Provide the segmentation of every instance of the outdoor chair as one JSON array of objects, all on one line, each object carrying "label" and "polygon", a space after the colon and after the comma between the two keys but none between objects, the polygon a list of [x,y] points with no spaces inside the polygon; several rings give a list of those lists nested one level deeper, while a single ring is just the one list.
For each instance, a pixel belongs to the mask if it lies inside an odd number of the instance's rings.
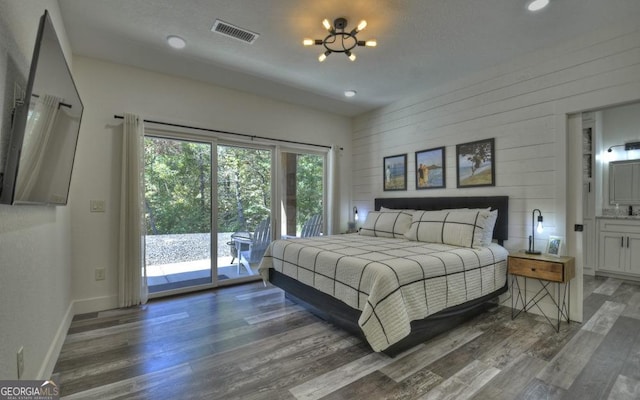
[{"label": "outdoor chair", "polygon": [[322,222],[323,224],[322,214],[315,214],[308,219],[302,226],[301,237],[309,237],[320,236],[322,229]]},{"label": "outdoor chair", "polygon": [[237,269],[238,275],[240,271],[240,265],[244,266],[250,276],[254,274],[250,264],[256,263],[260,261],[265,252],[267,247],[271,241],[270,217],[268,217],[260,222],[253,233],[245,232],[237,232],[231,235],[231,239],[234,244],[236,255],[232,251],[232,256],[237,256],[238,260]]}]

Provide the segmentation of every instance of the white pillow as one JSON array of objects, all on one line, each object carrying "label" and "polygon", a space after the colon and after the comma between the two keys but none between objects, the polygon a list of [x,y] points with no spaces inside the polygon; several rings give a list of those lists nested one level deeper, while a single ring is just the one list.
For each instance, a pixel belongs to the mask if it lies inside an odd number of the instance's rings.
[{"label": "white pillow", "polygon": [[485,220],[486,225],[485,225],[483,230],[484,234],[482,241],[482,246],[487,246],[492,243],[493,239],[493,233],[495,225],[498,215],[498,209],[489,212],[489,217]]},{"label": "white pillow", "polygon": [[489,227],[489,220],[491,212],[487,210],[442,210],[438,211],[418,211],[414,212],[411,225],[405,236],[410,240],[434,243],[440,243],[464,247],[477,247],[486,246],[486,236],[492,237],[492,227],[490,234],[485,234]]},{"label": "white pillow", "polygon": [[472,209],[469,208],[451,209],[448,210],[465,210],[480,211],[485,210],[490,211],[490,216],[486,221],[486,225],[484,228],[484,235],[481,242],[481,246],[487,246],[492,243],[493,239],[493,233],[494,227],[497,219],[498,213],[498,209],[491,211],[491,207],[486,208]]},{"label": "white pillow", "polygon": [[369,212],[363,226],[360,230],[360,235],[380,237],[404,238],[405,234],[408,230],[412,220],[412,213],[404,210],[390,210],[388,209],[384,211],[377,211]]}]

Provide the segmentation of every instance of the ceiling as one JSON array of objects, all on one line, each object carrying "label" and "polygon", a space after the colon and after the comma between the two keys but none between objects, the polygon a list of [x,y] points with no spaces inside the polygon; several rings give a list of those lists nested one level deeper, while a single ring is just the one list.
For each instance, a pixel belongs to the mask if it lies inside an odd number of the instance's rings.
[{"label": "ceiling", "polygon": [[[317,0],[108,0],[58,0],[73,53],[212,83],[217,85],[348,116],[356,115],[505,62],[528,53],[607,27],[636,24],[640,17],[640,0],[552,0],[548,7],[536,13],[526,11],[526,0]],[[367,20],[369,26],[358,35],[361,40],[377,39],[377,48],[356,48],[357,60],[351,63],[344,54],[332,54],[323,64],[317,61],[322,46],[302,47],[302,38],[322,38],[327,34],[320,22],[326,17],[331,21],[338,17],[346,17],[352,29],[362,18]],[[210,31],[216,18],[260,34],[254,44],[248,44]],[[179,51],[166,45],[167,35],[179,35],[187,41],[187,47]],[[348,89],[357,90],[356,97],[346,98],[342,93]]]}]

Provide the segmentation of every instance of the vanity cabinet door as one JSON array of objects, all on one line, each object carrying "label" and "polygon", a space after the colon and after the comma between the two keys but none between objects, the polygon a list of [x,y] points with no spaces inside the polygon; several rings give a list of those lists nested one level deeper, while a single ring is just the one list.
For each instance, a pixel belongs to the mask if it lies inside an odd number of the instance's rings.
[{"label": "vanity cabinet door", "polygon": [[627,261],[629,268],[632,273],[640,275],[640,234],[629,234],[628,237],[629,243],[626,249]]},{"label": "vanity cabinet door", "polygon": [[615,272],[625,272],[624,266],[625,262],[625,249],[624,244],[625,237],[622,233],[614,232],[601,232],[599,238],[599,263],[598,268],[599,270]]}]

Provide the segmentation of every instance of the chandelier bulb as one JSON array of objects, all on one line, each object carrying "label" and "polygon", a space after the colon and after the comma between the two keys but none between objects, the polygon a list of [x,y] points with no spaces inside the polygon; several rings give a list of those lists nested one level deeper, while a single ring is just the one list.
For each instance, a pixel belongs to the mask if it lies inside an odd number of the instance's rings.
[{"label": "chandelier bulb", "polygon": [[358,24],[357,29],[358,32],[364,30],[366,28],[367,24],[366,20],[363,20]]},{"label": "chandelier bulb", "polygon": [[356,60],[356,55],[353,53],[348,52],[347,54],[350,61],[352,61],[352,62]]},{"label": "chandelier bulb", "polygon": [[365,46],[370,47],[376,47],[377,45],[377,41],[375,40],[369,40],[365,42]]},{"label": "chandelier bulb", "polygon": [[309,46],[314,44],[316,42],[312,39],[305,38],[303,41],[303,45],[305,46]]},{"label": "chandelier bulb", "polygon": [[330,31],[331,29],[332,28],[330,23],[328,19],[325,18],[322,22],[322,23],[326,30]]},{"label": "chandelier bulb", "polygon": [[321,62],[325,61],[329,53],[328,50],[327,52],[320,54],[319,58],[318,56],[318,61]]}]

